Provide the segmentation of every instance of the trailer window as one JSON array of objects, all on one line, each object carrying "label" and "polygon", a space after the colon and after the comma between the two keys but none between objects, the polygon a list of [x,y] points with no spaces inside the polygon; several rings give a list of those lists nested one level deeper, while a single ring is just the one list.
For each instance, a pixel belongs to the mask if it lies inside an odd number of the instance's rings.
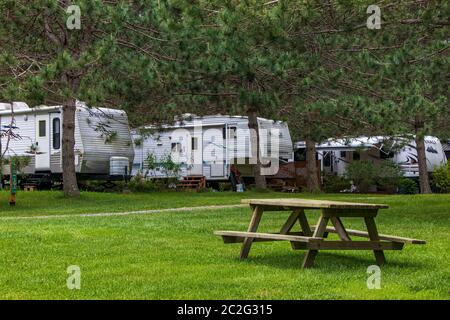
[{"label": "trailer window", "polygon": [[40,120],[39,123],[39,137],[45,137],[46,135],[46,121],[44,120]]},{"label": "trailer window", "polygon": [[326,167],[330,167],[331,165],[331,156],[330,152],[328,152],[324,155],[323,160],[323,165]]},{"label": "trailer window", "polygon": [[295,149],[294,156],[294,160],[297,161],[306,161],[306,149],[304,148],[300,148],[296,150]]},{"label": "trailer window", "polygon": [[237,137],[237,133],[236,135],[237,128],[235,127],[230,127],[229,130],[229,138],[232,139],[236,139]]},{"label": "trailer window", "polygon": [[60,119],[58,118],[54,118],[53,121],[52,125],[53,129],[53,135],[52,139],[53,149],[57,150],[60,149],[60,136],[61,138],[60,131]]},{"label": "trailer window", "polygon": [[172,152],[179,153],[181,152],[181,144],[179,143],[171,143],[171,148]]}]

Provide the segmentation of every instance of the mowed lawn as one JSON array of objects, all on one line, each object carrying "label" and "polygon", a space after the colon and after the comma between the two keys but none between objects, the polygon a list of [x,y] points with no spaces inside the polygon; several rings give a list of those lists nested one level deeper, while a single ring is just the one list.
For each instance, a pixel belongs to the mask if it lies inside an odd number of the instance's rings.
[{"label": "mowed lawn", "polygon": [[[306,194],[258,193],[179,193],[115,194],[83,193],[80,200],[66,200],[57,192],[20,192],[16,208],[7,206],[7,193],[0,193],[0,298],[7,299],[275,299],[450,299],[450,195],[402,196]],[[428,240],[426,245],[406,245],[403,251],[386,251],[388,264],[381,268],[381,289],[368,289],[366,283],[368,277],[367,268],[375,262],[371,251],[323,251],[318,254],[314,268],[306,270],[299,268],[305,251],[292,251],[288,242],[255,243],[247,261],[239,261],[239,244],[224,245],[220,238],[213,235],[213,230],[246,230],[250,217],[249,208],[237,208],[101,217],[69,216],[76,213],[117,212],[123,211],[222,204],[238,204],[241,198],[301,197],[390,204],[391,209],[381,210],[377,220],[379,232]],[[266,213],[261,223],[261,231],[277,231],[289,213]],[[81,267],[81,290],[69,290],[66,285],[67,269],[71,264]],[[10,217],[50,215],[67,213],[67,217],[16,219]],[[362,228],[361,221],[348,219],[343,221],[348,227]],[[313,224],[318,217],[318,212],[308,211],[308,217]]]}]

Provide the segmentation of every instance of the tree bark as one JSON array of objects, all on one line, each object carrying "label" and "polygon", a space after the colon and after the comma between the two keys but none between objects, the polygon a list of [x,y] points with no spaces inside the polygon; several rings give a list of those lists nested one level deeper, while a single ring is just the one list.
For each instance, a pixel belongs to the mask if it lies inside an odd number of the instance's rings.
[{"label": "tree bark", "polygon": [[76,99],[71,98],[63,105],[62,138],[62,148],[63,182],[63,187],[64,195],[68,197],[79,197],[80,193],[78,188],[75,167],[75,156],[74,152],[75,142],[75,137],[74,133],[75,127]]},{"label": "tree bark", "polygon": [[252,152],[252,157],[256,157],[256,163],[252,167],[252,171],[254,176],[255,182],[256,187],[262,189],[267,189],[266,178],[261,173],[260,147],[260,143],[259,130],[257,119],[257,114],[255,110],[249,109],[247,112],[248,120],[248,124],[250,131],[251,146]]},{"label": "tree bark", "polygon": [[306,160],[307,182],[307,188],[309,192],[319,191],[320,185],[318,175],[317,163],[316,158],[316,150],[315,141],[308,138],[304,141],[306,142]]},{"label": "tree bark", "polygon": [[416,132],[415,140],[416,142],[416,146],[418,158],[419,174],[419,178],[420,192],[423,194],[427,194],[432,193],[428,174],[426,154],[424,136],[420,135]]}]

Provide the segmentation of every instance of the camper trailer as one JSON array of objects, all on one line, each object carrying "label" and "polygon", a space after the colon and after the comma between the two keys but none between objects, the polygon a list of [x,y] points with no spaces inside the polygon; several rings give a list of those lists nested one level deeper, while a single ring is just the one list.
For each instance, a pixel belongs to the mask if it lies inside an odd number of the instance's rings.
[{"label": "camper trailer", "polygon": [[[20,102],[0,103],[0,123],[2,135],[1,139],[0,150],[5,159],[15,156],[25,157],[29,160],[26,167],[20,171],[31,179],[45,179],[47,183],[60,180],[63,171],[62,162],[62,106],[41,106],[30,108],[26,103]],[[104,108],[91,108],[82,103],[77,101],[75,120],[75,161],[76,171],[79,176],[86,178],[93,178],[110,177],[111,173],[124,175],[130,169],[134,154],[127,116],[124,111]],[[9,176],[9,166],[3,166],[2,171],[3,176]],[[121,166],[120,171],[117,166]]]},{"label": "camper trailer", "polygon": [[[247,117],[239,116],[228,116],[220,115],[199,117],[185,114],[181,119],[176,119],[173,124],[156,127],[152,126],[143,127],[133,132],[135,154],[132,175],[140,174],[148,177],[161,178],[167,177],[167,172],[160,166],[161,162],[169,156],[182,167],[178,177],[202,176],[208,181],[221,181],[228,180],[233,169],[238,168],[240,173],[243,178],[251,176],[251,157],[252,153],[250,139],[250,134]],[[283,122],[258,118],[261,155],[262,163],[284,163],[293,161],[293,147],[287,124]],[[149,155],[156,160],[157,166],[149,169],[147,160]]]},{"label": "camper trailer", "polygon": [[[343,175],[346,170],[346,166],[354,160],[364,160],[371,161],[375,163],[388,159],[398,164],[402,170],[405,177],[412,178],[418,178],[419,174],[416,144],[414,138],[390,137],[376,136],[374,137],[363,137],[343,139],[330,139],[316,146],[319,160],[321,160],[322,171],[327,174],[336,175]],[[438,167],[446,163],[446,157],[444,153],[443,146],[438,138],[430,136],[425,136],[425,145],[428,171],[432,172]],[[304,148],[304,143],[298,142],[295,149],[300,149]]]}]

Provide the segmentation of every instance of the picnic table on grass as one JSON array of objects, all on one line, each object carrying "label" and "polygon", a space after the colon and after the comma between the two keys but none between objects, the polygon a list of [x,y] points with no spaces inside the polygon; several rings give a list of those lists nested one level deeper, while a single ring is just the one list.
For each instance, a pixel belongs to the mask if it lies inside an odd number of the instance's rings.
[{"label": "picnic table on grass", "polygon": [[[379,209],[387,209],[388,205],[333,201],[284,198],[286,199],[242,199],[242,203],[249,204],[252,211],[252,217],[247,232],[233,231],[215,231],[215,235],[222,236],[224,243],[242,243],[240,258],[244,259],[248,257],[253,242],[274,241],[289,241],[293,250],[307,250],[302,264],[303,268],[312,267],[316,256],[319,250],[373,250],[377,264],[381,265],[386,262],[384,250],[401,250],[405,243],[412,244],[425,244],[424,240],[414,239],[389,235],[379,234],[376,226],[375,219]],[[278,233],[258,233],[257,230],[263,214],[269,211],[275,212],[286,211],[292,211]],[[347,229],[342,222],[342,218],[363,218],[368,231]],[[310,226],[305,214],[304,209],[317,209],[322,211],[316,225]],[[341,240],[327,240],[328,233],[336,233]],[[368,241],[352,240],[351,237],[369,238]],[[291,231],[298,221],[301,231]],[[328,227],[329,221],[333,225]]]}]

